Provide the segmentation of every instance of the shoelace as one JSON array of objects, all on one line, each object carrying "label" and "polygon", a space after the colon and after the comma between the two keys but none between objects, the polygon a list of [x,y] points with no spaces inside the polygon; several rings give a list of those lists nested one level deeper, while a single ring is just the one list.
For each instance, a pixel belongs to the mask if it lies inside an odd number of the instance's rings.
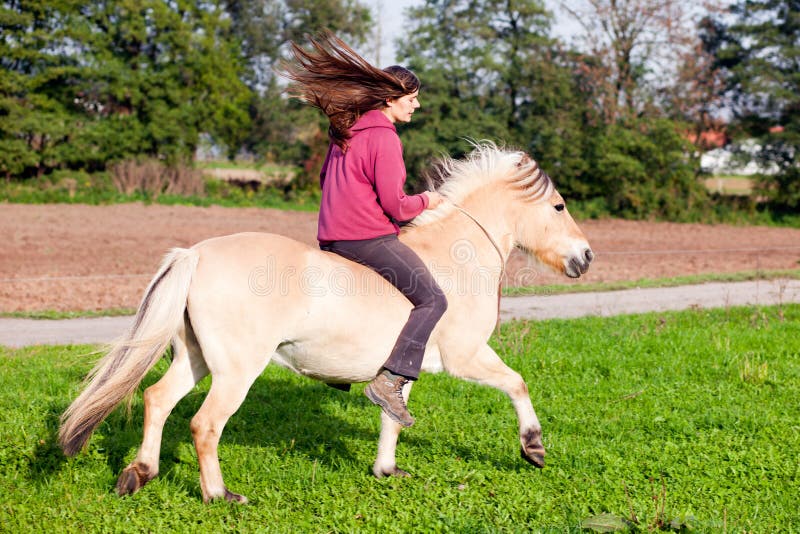
[{"label": "shoelace", "polygon": [[403,397],[402,393],[404,385],[409,381],[406,379],[402,379],[402,378],[397,381],[397,382],[395,386],[396,388],[395,392],[396,394],[403,404],[405,407],[405,400]]}]

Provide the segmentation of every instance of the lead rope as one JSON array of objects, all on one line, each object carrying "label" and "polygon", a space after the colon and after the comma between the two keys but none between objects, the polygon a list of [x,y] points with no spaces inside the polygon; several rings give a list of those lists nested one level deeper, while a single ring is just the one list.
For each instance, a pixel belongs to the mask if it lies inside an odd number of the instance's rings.
[{"label": "lead rope", "polygon": [[500,310],[501,290],[503,277],[506,269],[506,260],[499,246],[495,240],[482,224],[477,219],[464,209],[455,203],[451,203],[455,208],[470,219],[480,228],[496,250],[501,261],[501,269],[497,294],[497,318],[495,327],[495,331],[499,328],[500,320]]}]

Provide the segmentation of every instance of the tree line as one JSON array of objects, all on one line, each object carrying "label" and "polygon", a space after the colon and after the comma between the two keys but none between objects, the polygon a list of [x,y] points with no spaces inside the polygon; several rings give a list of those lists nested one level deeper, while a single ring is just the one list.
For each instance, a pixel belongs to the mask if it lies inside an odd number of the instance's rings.
[{"label": "tree line", "polygon": [[[432,159],[444,154],[458,157],[470,149],[465,138],[486,139],[528,151],[556,181],[563,194],[625,217],[697,218],[715,202],[702,185],[698,154],[707,149],[703,132],[722,129],[734,139],[756,139],[759,163],[776,171],[759,179],[756,195],[777,210],[795,210],[800,204],[800,170],[795,159],[800,140],[800,3],[786,0],[741,0],[727,9],[704,9],[679,0],[577,0],[561,7],[581,28],[569,42],[553,37],[553,18],[541,0],[426,0],[407,12],[408,23],[399,46],[400,61],[422,78],[422,106],[411,125],[400,128],[412,185],[420,186]],[[356,0],[207,0],[12,0],[0,4],[0,172],[8,179],[23,180],[59,169],[103,170],[114,163],[145,156],[171,163],[190,162],[203,136],[208,136],[231,157],[243,150],[265,160],[299,166],[305,169],[292,188],[312,184],[327,145],[325,117],[285,96],[274,70],[290,40],[303,43],[309,35],[327,27],[362,51],[375,28],[369,8]]]}]

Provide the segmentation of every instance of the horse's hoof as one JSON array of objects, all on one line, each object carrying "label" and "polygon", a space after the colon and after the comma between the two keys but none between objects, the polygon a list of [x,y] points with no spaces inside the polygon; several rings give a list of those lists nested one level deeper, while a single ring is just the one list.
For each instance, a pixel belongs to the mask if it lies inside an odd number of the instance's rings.
[{"label": "horse's hoof", "polygon": [[242,504],[247,504],[248,500],[245,496],[233,493],[226,489],[224,497],[227,502],[234,502]]},{"label": "horse's hoof", "polygon": [[373,471],[376,478],[380,479],[388,476],[400,478],[407,478],[411,477],[410,473],[395,466],[394,468],[387,470],[377,470]]},{"label": "horse's hoof", "polygon": [[126,468],[120,475],[116,484],[116,491],[119,496],[129,495],[134,493],[140,489],[141,485],[139,482],[137,474],[130,468]]},{"label": "horse's hoof", "polygon": [[528,462],[534,466],[538,468],[544,468],[545,464],[544,456],[544,452],[538,453],[527,453],[523,447],[521,450],[521,457]]},{"label": "horse's hoof", "polygon": [[395,467],[393,471],[390,474],[391,476],[399,478],[409,478],[412,476],[408,472],[399,468]]},{"label": "horse's hoof", "polygon": [[538,468],[543,468],[545,464],[544,457],[546,453],[541,440],[541,429],[530,429],[521,436],[521,457],[531,464]]},{"label": "horse's hoof", "polygon": [[133,463],[126,467],[120,475],[116,485],[116,493],[121,496],[130,495],[136,492],[154,477],[150,472],[149,468],[143,464]]}]

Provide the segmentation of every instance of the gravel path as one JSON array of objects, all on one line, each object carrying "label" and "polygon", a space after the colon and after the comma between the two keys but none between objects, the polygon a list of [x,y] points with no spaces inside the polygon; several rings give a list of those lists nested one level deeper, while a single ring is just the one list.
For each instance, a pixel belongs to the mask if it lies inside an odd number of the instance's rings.
[{"label": "gravel path", "polygon": [[[729,283],[714,283],[666,288],[655,288],[602,292],[561,294],[545,296],[510,297],[503,299],[501,305],[501,320],[571,318],[594,315],[603,316],[696,308],[713,308],[748,305],[775,305],[793,302],[800,303],[800,280],[776,280]],[[131,316],[58,320],[0,319],[0,345],[18,347],[39,344],[88,344],[109,342],[123,333],[133,320]]]}]

